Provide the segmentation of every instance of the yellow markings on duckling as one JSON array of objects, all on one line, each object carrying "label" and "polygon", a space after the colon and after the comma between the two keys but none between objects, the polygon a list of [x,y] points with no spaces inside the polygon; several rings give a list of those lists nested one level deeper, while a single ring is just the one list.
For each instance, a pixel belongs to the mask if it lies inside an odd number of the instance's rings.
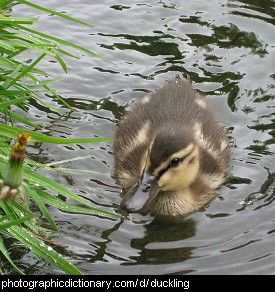
[{"label": "yellow markings on duckling", "polygon": [[151,98],[151,95],[149,94],[147,95],[145,95],[140,101],[140,103],[145,104],[149,102]]},{"label": "yellow markings on duckling", "polygon": [[224,181],[224,174],[214,173],[216,174],[206,174],[202,173],[200,177],[206,185],[207,185],[211,188],[215,189],[219,187]]},{"label": "yellow markings on duckling", "polygon": [[222,140],[220,144],[220,149],[214,149],[213,145],[212,145],[211,141],[208,141],[204,136],[202,132],[202,124],[197,122],[198,123],[195,123],[193,127],[194,137],[200,147],[201,147],[205,150],[211,155],[216,158],[217,157],[221,154],[221,152],[225,150],[228,145],[228,144],[227,140]]},{"label": "yellow markings on duckling", "polygon": [[154,171],[154,174],[156,174],[163,170],[167,168],[170,163],[174,158],[178,158],[180,159],[185,156],[187,156],[192,153],[193,147],[194,149],[194,144],[192,143],[185,148],[175,153],[169,157],[166,161],[161,163]]},{"label": "yellow markings on duckling", "polygon": [[194,100],[197,105],[202,108],[206,108],[207,106],[207,104],[205,100],[204,100],[200,97],[199,97]]},{"label": "yellow markings on duckling", "polygon": [[146,171],[148,171],[151,165],[150,159],[149,155],[150,157],[150,150],[152,146],[152,142],[150,146],[149,147],[149,148],[144,155],[141,160],[140,176],[141,176],[145,168]]},{"label": "yellow markings on duckling", "polygon": [[210,154],[214,154],[212,150],[213,146],[212,146],[210,141],[207,140],[204,136],[202,132],[202,124],[197,122],[197,123],[194,124],[193,129],[194,133],[194,137],[196,140],[199,146],[206,150],[210,152]]},{"label": "yellow markings on duckling", "polygon": [[224,151],[228,146],[228,141],[227,140],[223,140],[220,145],[220,151]]},{"label": "yellow markings on duckling", "polygon": [[175,167],[171,167],[166,170],[161,176],[158,181],[158,184],[162,191],[182,190],[189,187],[191,183],[195,180],[199,171],[199,147],[192,144],[192,148],[188,146],[186,149],[188,148],[189,152],[185,151],[186,158]]},{"label": "yellow markings on duckling", "polygon": [[137,133],[135,137],[131,140],[129,140],[128,146],[124,148],[124,153],[122,154],[126,155],[130,152],[132,151],[139,146],[147,142],[150,130],[150,123],[148,120],[144,125]]},{"label": "yellow markings on duckling", "polygon": [[131,173],[128,172],[124,170],[119,170],[117,174],[119,182],[123,187],[124,188],[126,188],[128,186],[132,179],[132,177]]},{"label": "yellow markings on duckling", "polygon": [[142,144],[147,141],[150,127],[150,123],[148,120],[141,129],[140,129],[135,137],[132,142],[133,146],[136,147],[140,145],[141,144]]},{"label": "yellow markings on duckling", "polygon": [[156,213],[163,214],[171,214],[172,216],[176,216],[180,214],[192,212],[197,209],[196,203],[193,197],[189,188],[184,188],[186,189],[182,189],[179,191],[169,192],[169,195],[165,195],[161,197],[161,200],[157,200],[154,206],[152,207],[155,209]]},{"label": "yellow markings on duckling", "polygon": [[205,147],[204,145],[206,144],[205,141],[204,137],[202,133],[202,124],[198,122],[194,124],[193,129],[194,133],[194,137],[197,142],[201,147]]}]

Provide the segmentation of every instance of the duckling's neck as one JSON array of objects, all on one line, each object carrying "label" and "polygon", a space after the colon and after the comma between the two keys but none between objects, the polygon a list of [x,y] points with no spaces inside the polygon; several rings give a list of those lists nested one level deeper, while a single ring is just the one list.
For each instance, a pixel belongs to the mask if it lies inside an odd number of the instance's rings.
[{"label": "duckling's neck", "polygon": [[159,192],[158,196],[151,209],[152,213],[159,215],[174,215],[172,216],[187,214],[196,211],[198,208],[198,203],[193,195],[190,187],[185,187],[175,191]]}]

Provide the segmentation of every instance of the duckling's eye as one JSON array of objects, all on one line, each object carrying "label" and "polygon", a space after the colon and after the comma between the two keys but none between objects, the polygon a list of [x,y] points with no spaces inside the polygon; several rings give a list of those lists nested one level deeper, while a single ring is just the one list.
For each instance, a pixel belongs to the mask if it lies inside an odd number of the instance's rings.
[{"label": "duckling's eye", "polygon": [[175,158],[173,159],[172,159],[169,165],[169,166],[174,167],[178,165],[180,161],[180,159],[179,158]]}]

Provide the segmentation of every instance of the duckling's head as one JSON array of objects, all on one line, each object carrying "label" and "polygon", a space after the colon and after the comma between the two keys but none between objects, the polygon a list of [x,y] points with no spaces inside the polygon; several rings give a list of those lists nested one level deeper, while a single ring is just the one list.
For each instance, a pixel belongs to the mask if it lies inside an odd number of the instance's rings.
[{"label": "duckling's head", "polygon": [[141,171],[140,179],[125,195],[121,203],[121,207],[131,212],[138,212],[148,208],[160,192],[174,192],[187,189],[194,181],[198,174],[199,170],[199,148],[192,134],[186,129],[179,126],[167,126],[158,130],[143,160]]}]

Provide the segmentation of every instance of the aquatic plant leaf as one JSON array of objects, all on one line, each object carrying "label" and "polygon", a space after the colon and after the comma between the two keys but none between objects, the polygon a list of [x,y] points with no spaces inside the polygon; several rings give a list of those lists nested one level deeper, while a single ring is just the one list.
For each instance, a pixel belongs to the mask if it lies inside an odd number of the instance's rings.
[{"label": "aquatic plant leaf", "polygon": [[3,84],[2,83],[1,87],[6,90],[10,87],[11,84],[16,82],[16,76],[17,76],[19,72],[22,68],[23,67],[22,64],[18,64],[14,70],[9,74],[9,78],[7,78]]},{"label": "aquatic plant leaf", "polygon": [[19,115],[7,109],[4,109],[4,110],[0,108],[0,112],[4,113],[4,115],[6,110],[6,112],[10,117],[11,118],[18,121],[22,123],[30,126],[36,129],[40,129],[42,128],[34,124],[22,116]]},{"label": "aquatic plant leaf", "polygon": [[6,24],[18,24],[16,23],[25,24],[34,24],[32,23],[38,20],[38,18],[21,18],[11,17],[3,16],[1,17],[0,15],[0,23],[1,25]]},{"label": "aquatic plant leaf", "polygon": [[[49,246],[45,244],[39,239],[35,237],[32,233],[21,226],[13,225],[3,232],[8,235],[18,240],[22,243],[39,257],[44,259],[56,266],[65,272],[72,275],[81,275],[82,273],[75,267],[63,257]],[[0,207],[4,210],[6,214],[11,214],[11,217],[15,217],[12,219],[16,219],[16,215],[12,211],[11,206],[4,201],[0,201]],[[2,249],[1,242],[0,243],[0,248],[2,252],[5,252],[5,248]],[[6,253],[5,256],[9,254]],[[12,262],[10,263],[14,266]]]},{"label": "aquatic plant leaf", "polygon": [[0,6],[3,10],[4,9],[11,3],[15,1],[14,0],[0,0]]},{"label": "aquatic plant leaf", "polygon": [[40,52],[45,53],[48,55],[56,56],[55,55],[56,53],[51,49],[53,49],[57,47],[57,45],[53,46],[52,44],[51,46],[47,44],[30,44],[25,42],[15,41],[13,41],[9,42],[17,48],[21,47],[30,49],[35,50]]},{"label": "aquatic plant leaf", "polygon": [[[24,177],[32,184],[35,184],[45,188],[49,190],[51,190],[66,197],[69,197],[78,202],[90,208],[92,208],[89,203],[88,203],[83,199],[75,194],[64,186],[38,173],[34,172],[31,168],[26,165],[24,165],[23,172]],[[0,158],[0,170],[4,170],[6,166],[7,162],[6,160],[1,157]]]},{"label": "aquatic plant leaf", "polygon": [[19,89],[17,90],[0,90],[0,97],[1,95],[4,96],[14,96],[26,94],[45,93],[51,93],[55,91],[56,90],[31,90],[25,89],[27,90]]},{"label": "aquatic plant leaf", "polygon": [[22,77],[27,74],[26,73],[32,70],[40,60],[42,60],[46,55],[46,53],[44,53],[40,55],[36,60],[32,62],[30,66],[27,66],[23,67],[22,65],[22,69],[21,71],[16,77],[12,79],[8,87],[5,87],[6,89],[12,85],[18,80],[22,78]]},{"label": "aquatic plant leaf", "polygon": [[89,203],[88,203],[83,199],[75,194],[64,186],[40,174],[33,171],[29,168],[28,167],[24,167],[23,172],[24,175],[29,182],[33,184],[36,184],[40,186],[45,187],[46,189],[55,191],[55,192],[64,196],[69,197],[89,207],[90,207]]},{"label": "aquatic plant leaf", "polygon": [[91,51],[84,48],[75,44],[64,40],[56,37],[51,36],[47,34],[33,30],[29,28],[19,25],[16,26],[22,30],[28,31],[28,32],[39,35],[46,38],[51,39],[58,42],[63,44],[66,45],[70,46],[78,50],[88,54],[106,61],[111,63],[111,62],[104,58],[96,54]]},{"label": "aquatic plant leaf", "polygon": [[23,213],[30,215],[34,215],[29,209],[24,207],[23,204],[19,203],[15,200],[9,200],[11,201],[7,202],[16,214],[19,216],[21,214],[25,214]]},{"label": "aquatic plant leaf", "polygon": [[46,8],[30,2],[28,1],[22,0],[18,0],[18,2],[22,2],[20,3],[25,4],[32,7],[46,12],[49,13],[62,17],[67,19],[90,27],[94,27],[94,25],[89,24],[85,22],[79,20],[69,16],[65,14],[60,13],[56,11],[49,9]]},{"label": "aquatic plant leaf", "polygon": [[65,63],[62,59],[57,53],[55,56],[55,58],[59,63],[60,64],[64,71],[65,72],[67,73],[67,67]]},{"label": "aquatic plant leaf", "polygon": [[[17,64],[22,64],[20,63],[15,61],[9,58],[3,57],[5,56],[0,55],[0,64],[3,66],[14,69],[19,65]],[[31,68],[30,72],[40,74],[47,76],[50,75],[45,72],[41,70],[35,68]],[[23,70],[24,69],[30,66],[22,65]]]},{"label": "aquatic plant leaf", "polygon": [[[46,72],[36,69],[38,62],[48,55],[53,55],[65,72],[67,72],[67,67],[64,61],[57,53],[64,54],[71,57],[78,58],[60,48],[59,44],[67,45],[78,50],[102,59],[108,61],[96,54],[82,47],[58,38],[25,27],[19,24],[32,24],[39,18],[21,18],[6,16],[2,15],[9,10],[9,5],[15,1],[9,0],[0,0],[0,8],[1,12],[0,19],[1,26],[0,59],[0,77],[1,81],[0,90],[0,96],[2,99],[0,105],[0,110],[4,115],[6,124],[9,118],[13,124],[13,119],[32,127],[39,129],[39,127],[18,114],[12,112],[9,106],[14,105],[27,112],[30,105],[26,99],[34,98],[50,109],[64,114],[61,110],[57,109],[40,99],[39,92],[51,92],[71,110],[75,110],[52,90],[46,86],[59,80],[58,79],[46,80],[38,80],[33,73],[49,76]],[[0,201],[0,207],[6,215],[0,218],[0,232],[16,239],[31,249],[39,259],[45,259],[69,274],[81,274],[78,270],[65,259],[42,242],[20,224],[24,222],[24,226],[28,226],[32,230],[36,230],[31,219],[35,216],[29,209],[28,200],[22,205],[16,202],[16,200],[12,200],[8,202]],[[65,211],[89,214],[114,215],[91,207],[85,200],[75,194],[65,187],[38,173],[34,172],[29,165],[23,164],[23,171],[28,183],[34,184],[34,188],[27,187],[27,194],[34,200],[44,216],[58,233],[58,229],[44,204],[49,203]],[[0,135],[12,138],[17,138],[18,134],[29,133],[32,137],[34,142],[42,142],[63,144],[74,143],[81,143],[107,141],[111,141],[112,139],[97,137],[89,137],[73,139],[67,139],[57,138],[0,124]],[[28,49],[31,49],[42,53],[39,57],[30,64],[26,65],[17,61],[13,58]],[[48,13],[51,13],[69,20],[92,27],[91,25],[61,13],[48,9],[24,0],[19,1],[21,3]],[[10,148],[7,141],[1,140],[0,170],[2,174],[6,166],[8,153]],[[42,190],[41,188],[53,191],[56,193],[69,197],[86,206],[84,207],[74,206],[55,197]],[[12,262],[6,249],[0,238],[0,250],[17,272],[23,274]],[[29,90],[28,86],[42,86],[47,90]],[[30,77],[34,82],[21,83],[23,77]],[[7,90],[11,87],[18,90]],[[21,214],[25,214],[23,218]]]},{"label": "aquatic plant leaf", "polygon": [[105,215],[112,216],[120,217],[122,216],[118,215],[100,210],[92,207],[90,206],[89,208],[85,207],[76,206],[68,203],[62,200],[47,193],[40,189],[35,189],[39,195],[42,201],[63,211],[74,213],[78,213],[94,215],[102,215],[107,216]]},{"label": "aquatic plant leaf", "polygon": [[0,47],[5,49],[6,50],[13,52],[15,51],[15,50],[14,46],[12,46],[9,44],[0,42]]},{"label": "aquatic plant leaf", "polygon": [[9,232],[13,237],[17,239],[25,245],[32,251],[40,257],[45,259],[49,262],[56,266],[67,273],[73,275],[81,275],[82,273],[75,267],[63,257],[49,246],[45,244],[40,240],[33,236],[31,232],[27,231],[25,228],[21,227],[15,225],[9,228]]},{"label": "aquatic plant leaf", "polygon": [[28,193],[28,195],[30,195],[36,203],[42,213],[51,225],[55,231],[59,233],[60,234],[59,230],[50,214],[44,204],[37,192],[28,187],[27,191]]},{"label": "aquatic plant leaf", "polygon": [[4,108],[9,106],[12,105],[19,103],[30,98],[32,98],[32,96],[24,96],[26,97],[18,98],[14,99],[9,101],[0,103],[0,108]]},{"label": "aquatic plant leaf", "polygon": [[42,86],[57,82],[62,80],[65,78],[62,78],[58,79],[47,80],[32,82],[24,83],[24,85],[33,86]]},{"label": "aquatic plant leaf", "polygon": [[32,138],[31,141],[36,142],[42,142],[53,143],[64,144],[79,143],[98,142],[111,141],[113,140],[109,138],[95,137],[89,137],[70,139],[52,137],[39,133],[34,132],[27,130],[14,127],[7,125],[0,125],[0,131],[1,135],[12,138],[16,138],[18,134],[25,133],[29,134]]},{"label": "aquatic plant leaf", "polygon": [[27,215],[29,216],[25,216],[17,219],[12,220],[9,222],[5,223],[1,223],[0,226],[0,232],[5,229],[9,228],[14,225],[18,225],[22,223],[31,219],[37,215]]},{"label": "aquatic plant leaf", "polygon": [[12,261],[4,244],[0,236],[0,250],[2,253],[10,263],[12,266],[19,274],[24,275],[24,274]]}]

